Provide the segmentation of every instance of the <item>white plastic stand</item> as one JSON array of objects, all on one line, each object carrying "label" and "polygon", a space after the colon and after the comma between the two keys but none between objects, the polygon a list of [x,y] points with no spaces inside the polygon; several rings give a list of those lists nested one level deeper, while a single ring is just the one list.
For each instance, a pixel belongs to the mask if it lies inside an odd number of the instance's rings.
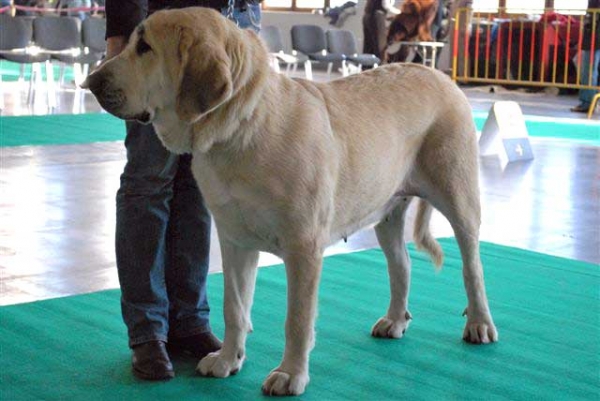
[{"label": "white plastic stand", "polygon": [[497,101],[492,107],[483,128],[479,143],[480,155],[485,159],[497,158],[501,166],[504,167],[511,162],[533,160],[534,156],[532,150],[525,121],[519,105],[513,101]]}]

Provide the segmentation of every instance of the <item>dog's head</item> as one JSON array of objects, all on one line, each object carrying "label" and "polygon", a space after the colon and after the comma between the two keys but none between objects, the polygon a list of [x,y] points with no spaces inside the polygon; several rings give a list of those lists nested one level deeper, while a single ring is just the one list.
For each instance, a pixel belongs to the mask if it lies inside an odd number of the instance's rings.
[{"label": "dog's head", "polygon": [[405,0],[402,4],[401,9],[402,13],[415,14],[424,14],[428,12],[433,8],[437,9],[438,4],[437,0]]},{"label": "dog's head", "polygon": [[242,36],[242,31],[215,11],[204,8],[189,8],[184,10],[159,11],[151,16],[136,28],[123,52],[103,64],[87,78],[82,86],[91,90],[105,110],[120,118],[140,121],[146,123],[152,122],[163,110],[175,111],[180,120],[191,124],[229,100],[234,90],[234,73],[239,75],[240,61],[236,53],[236,43],[244,43],[242,37],[232,41],[232,36]]},{"label": "dog's head", "polygon": [[418,35],[419,17],[413,14],[402,13],[396,16],[395,16],[390,25],[388,30],[387,43],[389,44],[393,42],[414,40]]}]

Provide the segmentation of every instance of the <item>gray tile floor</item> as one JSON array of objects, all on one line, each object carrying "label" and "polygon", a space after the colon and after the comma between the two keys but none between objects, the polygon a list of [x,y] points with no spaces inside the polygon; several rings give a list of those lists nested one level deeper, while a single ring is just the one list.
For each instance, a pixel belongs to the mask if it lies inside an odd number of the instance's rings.
[{"label": "gray tile floor", "polygon": [[[0,148],[0,195],[0,305],[17,303],[89,292],[118,287],[113,244],[115,206],[114,199],[124,161],[123,144],[119,142],[84,145]],[[600,148],[578,142],[533,138],[532,143],[536,157],[534,161],[510,165],[503,170],[494,164],[482,163],[481,170],[483,211],[482,240],[600,264]],[[489,87],[464,88],[475,110],[488,110],[496,100],[514,100],[519,102],[525,114],[584,119],[583,115],[571,113],[567,109],[576,103],[575,96],[557,96],[551,93],[530,93],[497,89],[492,94]],[[34,108],[26,105],[26,84],[4,83],[5,115],[48,114],[43,92],[39,93]],[[56,113],[100,112],[100,108],[90,95],[68,87],[59,92]],[[373,230],[366,229],[329,248],[328,254],[377,247]],[[436,236],[452,236],[449,224],[437,213],[432,220],[432,230]],[[220,270],[220,257],[217,237],[213,234],[211,254],[211,272]],[[266,254],[261,257],[261,265],[277,263],[277,259]]]}]

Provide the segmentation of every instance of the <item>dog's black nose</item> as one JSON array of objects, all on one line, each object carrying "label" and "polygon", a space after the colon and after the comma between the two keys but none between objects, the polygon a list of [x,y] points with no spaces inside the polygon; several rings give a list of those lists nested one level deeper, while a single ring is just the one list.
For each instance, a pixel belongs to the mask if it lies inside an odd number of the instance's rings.
[{"label": "dog's black nose", "polygon": [[132,118],[143,124],[147,124],[150,122],[151,116],[149,112],[145,111],[140,114]]},{"label": "dog's black nose", "polygon": [[101,93],[104,86],[105,79],[104,74],[96,72],[92,72],[86,79],[82,86],[90,90],[93,94],[97,96]]},{"label": "dog's black nose", "polygon": [[86,80],[82,85],[83,88],[87,88],[93,93],[97,100],[104,109],[113,115],[120,116],[120,110],[125,102],[125,98],[122,90],[114,88],[114,85],[110,84],[113,80],[111,74],[103,71],[102,69],[89,75]]}]

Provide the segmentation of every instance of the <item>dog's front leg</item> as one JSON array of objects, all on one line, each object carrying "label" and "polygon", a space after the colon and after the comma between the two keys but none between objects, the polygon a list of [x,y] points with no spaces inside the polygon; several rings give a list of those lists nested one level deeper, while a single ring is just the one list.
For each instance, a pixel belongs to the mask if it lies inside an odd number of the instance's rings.
[{"label": "dog's front leg", "polygon": [[309,381],[308,367],[309,363],[309,354],[314,345],[314,326],[317,309],[318,287],[322,265],[322,254],[317,254],[313,252],[295,253],[284,258],[286,270],[288,287],[287,308],[287,315],[285,327],[286,337],[285,351],[281,364],[270,373],[263,384],[262,390],[265,395],[298,395],[303,393]]},{"label": "dog's front leg", "polygon": [[250,312],[253,299],[256,277],[259,252],[240,248],[221,239],[221,247],[225,285],[224,303],[225,335],[222,349],[206,356],[199,363],[196,370],[204,376],[225,377],[236,373],[241,369],[245,356],[245,343],[248,332],[252,331],[252,325],[250,317]]}]

